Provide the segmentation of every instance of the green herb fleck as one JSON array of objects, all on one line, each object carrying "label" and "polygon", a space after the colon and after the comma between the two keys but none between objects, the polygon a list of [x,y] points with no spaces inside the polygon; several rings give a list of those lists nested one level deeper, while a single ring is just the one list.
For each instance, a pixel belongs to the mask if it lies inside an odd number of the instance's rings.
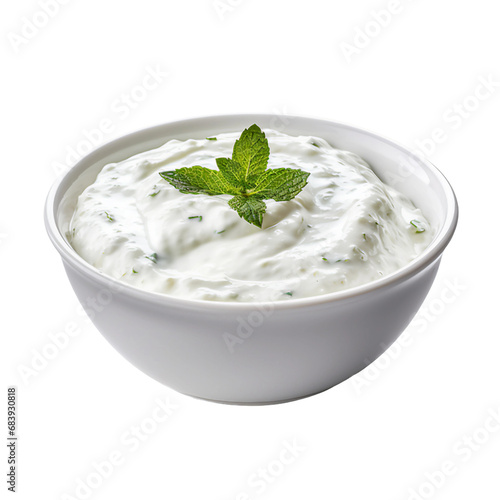
[{"label": "green herb fleck", "polygon": [[171,171],[161,172],[160,176],[181,192],[192,194],[218,195],[225,194],[234,196],[228,202],[229,206],[235,210],[246,221],[261,228],[264,215],[266,211],[264,200],[271,199],[279,202],[292,200],[304,187],[310,174],[299,169],[285,168],[267,169],[270,151],[268,141],[265,135],[256,124],[243,131],[239,139],[235,142],[231,158],[216,158],[217,170],[200,166],[186,167]]},{"label": "green herb fleck", "polygon": [[328,261],[329,260],[325,257],[322,257],[323,262],[324,261]]},{"label": "green herb fleck", "polygon": [[217,137],[207,137],[206,140],[215,141],[217,140]]},{"label": "green herb fleck", "polygon": [[217,231],[216,230],[216,234],[221,234],[225,232],[227,230],[223,229],[225,230]]},{"label": "green herb fleck", "polygon": [[139,272],[137,271],[136,271],[133,267],[132,269],[132,273],[136,274]]},{"label": "green herb fleck", "polygon": [[146,258],[153,262],[153,263],[157,263],[157,257],[158,259],[157,253],[154,253],[148,256],[145,256],[145,258]]},{"label": "green herb fleck", "polygon": [[160,190],[156,191],[148,195],[148,196],[153,197],[154,197],[160,193]]},{"label": "green herb fleck", "polygon": [[320,147],[317,143],[313,142],[312,143],[311,142],[312,146],[319,148]]},{"label": "green herb fleck", "polygon": [[288,292],[284,292],[284,295],[293,296],[293,292],[289,291]]},{"label": "green herb fleck", "polygon": [[109,213],[105,211],[106,212],[104,212],[106,216],[109,221],[114,221],[114,219]]},{"label": "green herb fleck", "polygon": [[412,220],[411,219],[410,224],[416,228],[415,234],[416,232],[417,234],[425,232],[425,228],[422,223],[421,221],[416,220]]},{"label": "green herb fleck", "polygon": [[369,218],[370,216],[373,220],[375,225],[377,226],[384,227],[380,224],[378,223],[380,222],[377,222],[372,214],[369,214]]},{"label": "green herb fleck", "polygon": [[199,219],[199,223],[200,222],[202,221],[202,216],[200,215],[196,216],[189,216],[188,219]]},{"label": "green herb fleck", "polygon": [[366,235],[364,232],[362,235],[364,240],[366,240]]}]

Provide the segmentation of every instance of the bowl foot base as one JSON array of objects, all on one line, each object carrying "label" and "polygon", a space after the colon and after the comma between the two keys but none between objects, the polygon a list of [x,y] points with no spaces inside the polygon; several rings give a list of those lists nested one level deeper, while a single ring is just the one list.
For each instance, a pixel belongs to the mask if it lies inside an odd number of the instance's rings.
[{"label": "bowl foot base", "polygon": [[230,401],[207,398],[185,393],[181,393],[192,398],[213,403],[228,405],[243,406],[261,406],[274,405],[288,403],[311,397],[329,390],[334,386],[311,393],[285,399],[280,400],[260,401]]}]

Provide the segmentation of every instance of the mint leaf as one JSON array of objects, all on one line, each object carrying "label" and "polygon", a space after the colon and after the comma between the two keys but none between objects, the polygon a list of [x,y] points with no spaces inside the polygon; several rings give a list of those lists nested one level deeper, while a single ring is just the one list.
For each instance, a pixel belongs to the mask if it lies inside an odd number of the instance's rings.
[{"label": "mint leaf", "polygon": [[260,199],[250,196],[239,195],[232,198],[228,203],[230,207],[237,211],[238,215],[243,218],[248,222],[255,225],[261,229],[262,225],[263,217],[266,211],[266,204]]},{"label": "mint leaf", "polygon": [[245,175],[243,169],[239,163],[231,159],[227,158],[217,158],[216,163],[221,173],[226,180],[233,186],[242,189],[246,188],[243,180]]},{"label": "mint leaf", "polygon": [[[272,199],[279,202],[292,200],[306,185],[310,173],[297,169],[287,168],[267,169],[270,151],[267,139],[259,127],[255,124],[243,131],[239,139],[234,143],[232,158],[216,158],[217,170],[199,166],[183,167],[176,170],[161,172],[160,176],[181,192],[189,194],[222,195],[234,195],[227,203],[246,221],[262,228],[263,217],[266,211],[266,205],[263,200]],[[217,138],[206,138],[211,141]]]},{"label": "mint leaf", "polygon": [[219,171],[213,170],[205,167],[197,166],[185,167],[172,171],[161,172],[159,175],[183,193],[216,195],[225,194],[239,194],[239,191],[230,185]]},{"label": "mint leaf", "polygon": [[266,170],[260,177],[256,185],[251,191],[251,195],[257,195],[265,199],[273,199],[276,201],[288,201],[294,198],[303,188],[307,183],[310,173],[302,171],[298,169],[278,168],[279,169]]},{"label": "mint leaf", "polygon": [[264,134],[258,126],[255,124],[244,130],[240,137],[235,143],[233,150],[232,159],[241,165],[242,169],[241,173],[240,182],[246,187],[252,187],[260,175],[266,170],[270,152],[268,142]]}]

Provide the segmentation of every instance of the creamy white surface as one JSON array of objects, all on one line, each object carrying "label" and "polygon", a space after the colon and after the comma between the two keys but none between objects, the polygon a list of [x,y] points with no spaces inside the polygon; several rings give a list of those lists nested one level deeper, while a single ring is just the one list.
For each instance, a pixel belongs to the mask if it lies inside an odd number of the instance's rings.
[{"label": "creamy white surface", "polygon": [[[381,182],[368,165],[358,155],[332,148],[326,141],[315,137],[293,137],[270,130],[265,130],[271,150],[269,168],[285,167],[302,169],[311,173],[307,185],[297,197],[287,202],[266,201],[267,209],[262,230],[239,218],[226,202],[231,197],[182,194],[159,176],[159,172],[187,166],[200,165],[215,169],[215,157],[230,157],[238,133],[221,134],[214,140],[170,141],[162,147],[104,167],[93,184],[80,195],[68,234],[69,241],[80,256],[103,273],[140,288],[185,298],[230,301],[274,301],[313,296],[346,289],[375,280],[401,268],[421,253],[430,242],[433,232],[423,215],[405,196]],[[417,234],[411,220],[419,220],[426,231]],[[157,253],[156,263],[146,257]]]}]

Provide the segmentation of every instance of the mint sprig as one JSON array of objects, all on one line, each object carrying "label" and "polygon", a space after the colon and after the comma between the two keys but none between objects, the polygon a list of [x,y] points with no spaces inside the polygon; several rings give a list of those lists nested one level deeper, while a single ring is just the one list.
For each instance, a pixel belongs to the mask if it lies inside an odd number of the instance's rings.
[{"label": "mint sprig", "polygon": [[283,168],[267,169],[270,152],[268,141],[264,132],[255,124],[243,131],[239,139],[234,144],[232,158],[216,158],[217,170],[200,166],[186,167],[170,171],[161,172],[160,176],[181,192],[191,194],[220,195],[225,194],[234,196],[228,202],[229,206],[235,210],[246,221],[261,228],[264,215],[266,211],[264,200],[271,199],[279,202],[292,200],[304,187],[310,174],[299,169]]}]

